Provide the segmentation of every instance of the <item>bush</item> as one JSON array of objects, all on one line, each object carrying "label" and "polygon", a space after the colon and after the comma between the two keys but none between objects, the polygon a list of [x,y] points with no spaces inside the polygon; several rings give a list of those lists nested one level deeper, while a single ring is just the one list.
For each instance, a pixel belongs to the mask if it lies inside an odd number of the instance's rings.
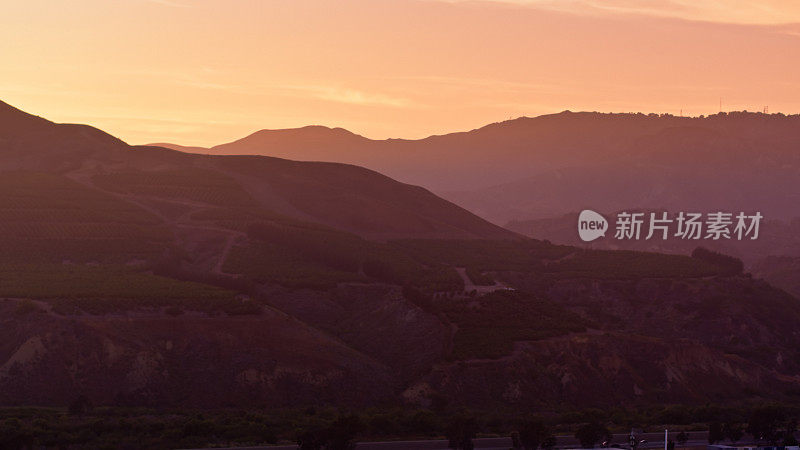
[{"label": "bush", "polygon": [[554,434],[552,429],[544,423],[541,419],[533,418],[522,423],[519,428],[519,439],[525,450],[536,450],[541,447],[543,449],[550,449],[554,447],[556,443]]},{"label": "bush", "polygon": [[494,279],[489,275],[483,273],[477,269],[473,267],[466,267],[466,273],[467,277],[471,280],[473,284],[480,286],[491,286],[495,284]]},{"label": "bush", "polygon": [[29,299],[25,299],[17,303],[14,313],[18,315],[27,315],[33,313],[37,313],[44,312],[36,303]]},{"label": "bush", "polygon": [[537,340],[585,330],[586,324],[583,319],[554,302],[524,292],[500,290],[480,297],[438,299],[435,303],[436,309],[444,314],[449,321],[457,325],[452,356],[455,359],[486,358],[499,358],[511,352],[514,341]]},{"label": "bush", "polygon": [[709,250],[702,247],[698,247],[693,251],[691,257],[712,264],[720,268],[719,275],[738,275],[744,272],[744,264],[740,259]]},{"label": "bush", "polygon": [[475,447],[472,441],[476,436],[479,428],[476,418],[469,416],[460,416],[454,418],[448,427],[446,435],[448,440],[448,448],[455,449],[471,450]]},{"label": "bush", "polygon": [[597,422],[593,422],[582,425],[576,432],[575,436],[581,444],[582,448],[594,448],[599,443],[604,442],[610,442],[612,438],[610,431],[603,425]]}]

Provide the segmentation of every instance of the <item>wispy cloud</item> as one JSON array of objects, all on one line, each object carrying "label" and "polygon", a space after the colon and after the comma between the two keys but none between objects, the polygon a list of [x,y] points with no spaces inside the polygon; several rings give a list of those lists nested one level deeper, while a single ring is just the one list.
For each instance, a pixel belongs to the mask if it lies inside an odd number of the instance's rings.
[{"label": "wispy cloud", "polygon": [[293,92],[300,95],[328,101],[358,105],[371,106],[406,107],[414,105],[412,101],[408,99],[379,93],[372,93],[354,89],[331,86],[317,85],[293,85],[289,86],[283,86],[279,89],[289,92]]},{"label": "wispy cloud", "polygon": [[249,95],[268,95],[291,96],[316,99],[333,102],[367,106],[402,107],[421,106],[408,98],[346,87],[326,85],[311,80],[308,84],[267,84],[259,82],[228,83],[224,81],[230,77],[225,72],[214,68],[203,67],[191,73],[179,70],[157,70],[145,68],[139,68],[115,72],[120,76],[138,76],[163,81],[167,80],[177,87],[185,87],[206,90],[224,91],[230,94]]},{"label": "wispy cloud", "polygon": [[770,25],[800,23],[800,3],[780,0],[741,0],[734,3],[727,0],[431,0],[453,3],[493,3],[535,8],[578,14],[632,14],[700,21],[739,24]]},{"label": "wispy cloud", "polygon": [[178,7],[187,8],[191,6],[188,4],[172,0],[146,0],[147,2],[171,7]]},{"label": "wispy cloud", "polygon": [[523,82],[499,79],[429,75],[427,76],[395,77],[399,80],[417,82],[436,86],[436,90],[447,89],[453,89],[473,92],[477,90],[484,92],[488,91],[514,93],[526,93],[547,92],[551,93],[569,89],[564,79],[557,80],[528,82]]}]

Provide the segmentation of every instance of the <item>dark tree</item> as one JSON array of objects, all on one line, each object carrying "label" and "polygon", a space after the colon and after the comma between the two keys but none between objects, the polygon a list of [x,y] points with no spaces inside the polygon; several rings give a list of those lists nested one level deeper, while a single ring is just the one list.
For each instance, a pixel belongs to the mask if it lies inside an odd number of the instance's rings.
[{"label": "dark tree", "polygon": [[799,441],[795,438],[795,434],[797,430],[797,420],[793,418],[788,421],[786,428],[783,444],[785,446],[797,446]]},{"label": "dark tree", "polygon": [[543,450],[551,450],[555,447],[557,443],[555,435],[551,435],[546,439],[540,445]]},{"label": "dark tree", "polygon": [[513,431],[510,436],[512,441],[512,449],[517,450],[523,447],[522,446],[522,445],[520,437],[520,433],[516,431]]},{"label": "dark tree", "polygon": [[612,436],[608,429],[603,425],[597,422],[593,422],[582,425],[576,432],[575,436],[581,444],[582,448],[594,448],[597,443],[611,440]]},{"label": "dark tree", "polygon": [[721,423],[717,422],[713,422],[709,425],[708,436],[708,440],[709,444],[714,444],[723,440],[724,439],[723,428]]},{"label": "dark tree", "polygon": [[475,418],[470,416],[461,416],[453,419],[447,431],[447,436],[449,443],[448,448],[454,449],[471,450],[474,448],[473,440],[479,431],[479,427]]},{"label": "dark tree", "polygon": [[692,258],[698,259],[717,266],[720,270],[720,274],[725,275],[738,275],[742,273],[744,269],[743,263],[740,259],[709,250],[702,247],[697,247],[692,253]]},{"label": "dark tree", "polygon": [[71,415],[83,415],[92,410],[92,405],[90,401],[86,395],[80,395],[68,405],[68,413]]},{"label": "dark tree", "polygon": [[730,422],[726,422],[723,427],[723,431],[724,437],[732,443],[736,443],[742,438],[744,433],[741,427],[737,424]]},{"label": "dark tree", "polygon": [[755,439],[767,441],[774,446],[780,438],[778,431],[780,425],[785,419],[783,411],[776,407],[761,407],[752,412],[748,421],[747,432],[752,435]]},{"label": "dark tree", "polygon": [[331,424],[327,431],[327,441],[326,450],[352,450],[356,448],[355,439],[358,433],[362,432],[363,424],[357,415],[352,415],[342,416]]},{"label": "dark tree", "polygon": [[546,448],[554,446],[555,440],[552,429],[544,423],[541,419],[533,418],[522,423],[519,430],[519,438],[521,443],[525,450],[536,450],[539,448]]},{"label": "dark tree", "polygon": [[316,429],[318,430],[305,430],[298,434],[297,440],[298,450],[320,450],[326,442],[325,434],[322,430]]}]

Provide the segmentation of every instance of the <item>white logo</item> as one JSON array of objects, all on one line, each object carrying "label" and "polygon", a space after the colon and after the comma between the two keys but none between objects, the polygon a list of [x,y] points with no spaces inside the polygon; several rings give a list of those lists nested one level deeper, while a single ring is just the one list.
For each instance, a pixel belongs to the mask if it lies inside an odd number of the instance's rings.
[{"label": "white logo", "polygon": [[579,214],[578,225],[578,232],[581,239],[586,242],[590,242],[600,237],[604,237],[608,227],[608,221],[600,214],[591,210],[584,210]]},{"label": "white logo", "polygon": [[[758,211],[751,215],[741,211],[737,214],[719,211],[705,214],[698,212],[679,212],[674,218],[668,212],[652,213],[622,211],[616,214],[614,240],[649,240],[654,239],[667,240],[674,237],[686,240],[742,240],[747,239],[758,240],[761,220],[765,217]],[[581,240],[589,242],[605,236],[609,228],[607,220],[600,214],[591,210],[583,210],[578,217],[578,230]]]}]

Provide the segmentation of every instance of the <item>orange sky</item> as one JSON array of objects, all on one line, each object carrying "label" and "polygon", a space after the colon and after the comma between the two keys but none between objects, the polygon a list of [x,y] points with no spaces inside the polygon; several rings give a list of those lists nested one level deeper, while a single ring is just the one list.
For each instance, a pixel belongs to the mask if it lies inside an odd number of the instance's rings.
[{"label": "orange sky", "polygon": [[717,111],[720,96],[725,110],[759,110],[768,104],[771,112],[800,113],[800,2],[793,0],[504,0],[480,1],[440,0],[83,0],[72,1],[30,0],[4,3],[0,42],[0,100],[59,122],[91,123],[131,143],[167,141],[189,145],[212,145],[236,139],[260,128],[281,128],[315,124],[341,126],[372,138],[417,137],[472,128],[511,117],[575,110],[666,112],[697,115]]}]

